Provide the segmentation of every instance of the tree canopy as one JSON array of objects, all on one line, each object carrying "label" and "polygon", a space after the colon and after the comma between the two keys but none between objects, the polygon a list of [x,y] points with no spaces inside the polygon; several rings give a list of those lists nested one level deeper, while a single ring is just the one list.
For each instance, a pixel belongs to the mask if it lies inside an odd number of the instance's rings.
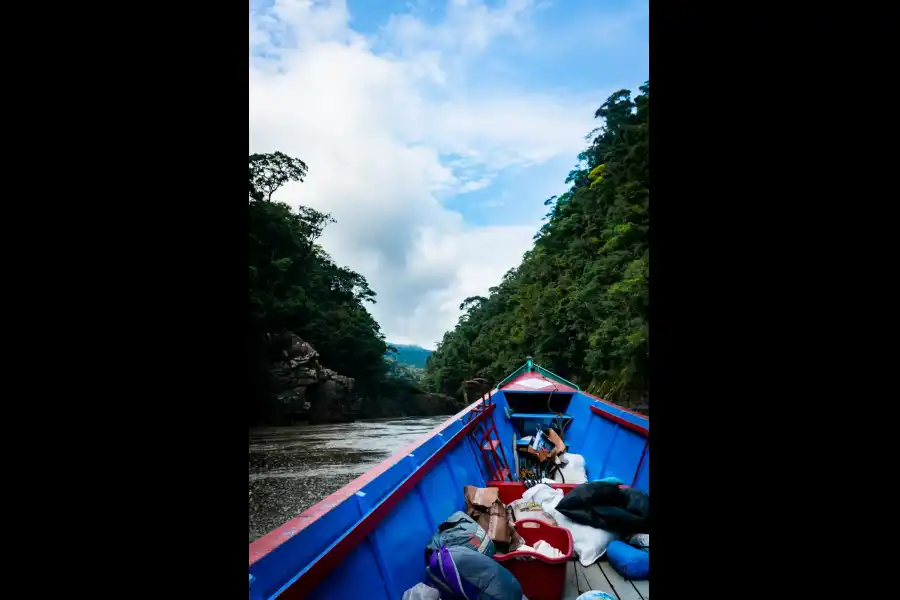
[{"label": "tree canopy", "polygon": [[486,297],[467,297],[459,307],[464,312],[454,330],[448,331],[427,363],[423,384],[432,391],[459,395],[463,381],[480,376],[496,383],[531,356],[538,363],[579,384],[585,390],[629,406],[649,406],[648,358],[649,170],[649,82],[644,83],[635,99],[627,89],[613,93],[594,115],[604,123],[587,135],[589,146],[578,156],[579,164],[564,181],[571,186],[567,192],[544,202],[550,208],[544,225],[535,235],[533,248],[526,252],[520,265],[510,270]]},{"label": "tree canopy", "polygon": [[378,324],[367,310],[365,304],[375,302],[375,294],[363,276],[345,267],[338,266],[317,242],[326,226],[336,221],[329,215],[303,205],[294,211],[286,203],[272,201],[272,194],[289,181],[302,181],[308,167],[298,159],[277,152],[272,154],[254,154],[249,157],[248,246],[249,319],[248,334],[251,373],[254,385],[250,409],[251,422],[263,415],[269,390],[267,367],[278,351],[272,341],[285,331],[296,333],[319,352],[321,364],[356,380],[359,390],[364,393],[377,387],[387,368],[384,358],[388,346]]}]

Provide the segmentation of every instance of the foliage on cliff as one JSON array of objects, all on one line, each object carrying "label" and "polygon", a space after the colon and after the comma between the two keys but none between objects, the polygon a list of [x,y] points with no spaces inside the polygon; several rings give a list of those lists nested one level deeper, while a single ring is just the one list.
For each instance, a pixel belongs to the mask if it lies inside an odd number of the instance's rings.
[{"label": "foliage on cliff", "polygon": [[360,412],[360,417],[367,418],[397,416],[429,416],[447,414],[454,414],[463,408],[464,404],[458,399],[451,396],[429,393],[422,386],[423,369],[404,364],[391,354],[386,359],[388,370],[378,386],[377,395],[372,402],[363,403]]},{"label": "foliage on cliff", "polygon": [[277,152],[272,154],[253,154],[249,158],[248,245],[248,316],[249,367],[252,383],[249,416],[251,422],[265,416],[272,385],[268,367],[282,349],[277,344],[281,332],[290,331],[310,342],[320,354],[320,362],[341,374],[356,379],[357,388],[364,394],[377,388],[387,368],[383,357],[389,348],[378,324],[366,309],[365,302],[375,302],[375,295],[362,275],[336,264],[316,242],[327,225],[335,221],[328,215],[301,205],[296,211],[286,204],[272,200],[272,194],[289,181],[302,181],[307,172],[307,166],[298,159]]},{"label": "foliage on cliff", "polygon": [[546,222],[535,236],[534,246],[524,256],[521,265],[509,271],[487,297],[465,298],[459,309],[465,311],[454,330],[447,332],[427,363],[424,384],[433,391],[459,395],[462,381],[478,376],[497,382],[523,363],[526,356],[533,355],[536,362],[579,384],[583,389],[633,407],[649,403],[648,361],[649,163],[649,81],[634,100],[627,89],[614,93],[594,114],[604,125],[589,134],[590,146],[579,155],[579,165],[565,181],[572,184],[567,192],[544,202],[550,207]]}]

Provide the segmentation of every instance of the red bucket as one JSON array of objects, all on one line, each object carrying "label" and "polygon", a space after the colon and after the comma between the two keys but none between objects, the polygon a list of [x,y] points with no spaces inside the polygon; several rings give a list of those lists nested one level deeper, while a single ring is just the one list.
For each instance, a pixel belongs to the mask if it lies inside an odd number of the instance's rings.
[{"label": "red bucket", "polygon": [[566,564],[573,556],[573,540],[570,532],[564,528],[552,526],[540,520],[522,519],[515,523],[517,533],[523,538],[526,544],[533,547],[538,541],[543,540],[563,553],[562,557],[552,558],[530,551],[517,551],[505,554],[495,554],[494,558],[513,574],[519,582],[526,597],[530,600],[561,600],[564,592],[566,573]]}]

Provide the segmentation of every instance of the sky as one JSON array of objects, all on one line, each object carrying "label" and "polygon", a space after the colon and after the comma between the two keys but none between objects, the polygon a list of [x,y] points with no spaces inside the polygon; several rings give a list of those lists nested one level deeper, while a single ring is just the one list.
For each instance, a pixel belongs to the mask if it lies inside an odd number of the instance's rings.
[{"label": "sky", "polygon": [[597,124],[593,112],[617,89],[635,90],[649,78],[649,0],[252,0],[250,10],[250,153],[280,151],[303,160],[310,170],[305,181],[284,186],[272,199],[332,213],[337,222],[328,226],[319,242],[338,264],[363,274],[377,295],[377,304],[367,306],[391,343],[414,344],[431,349],[458,320],[460,303],[470,295],[486,295],[508,270],[519,264],[546,212],[543,200],[566,191],[565,179],[586,144],[585,137]]}]

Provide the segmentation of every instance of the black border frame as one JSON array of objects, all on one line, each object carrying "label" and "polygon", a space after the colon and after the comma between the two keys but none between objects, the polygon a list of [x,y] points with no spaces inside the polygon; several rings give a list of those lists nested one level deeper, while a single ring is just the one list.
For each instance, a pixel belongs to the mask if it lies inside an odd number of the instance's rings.
[{"label": "black border frame", "polygon": [[[743,5],[658,2],[651,7],[651,77],[653,81],[651,244],[651,384],[654,390],[652,472],[654,532],[653,581],[657,597],[728,597],[740,590],[811,596],[817,576],[775,584],[762,573],[795,568],[797,554],[811,555],[818,544],[802,517],[823,486],[846,474],[830,461],[836,450],[812,444],[833,424],[822,404],[836,401],[830,370],[849,368],[834,356],[834,320],[814,318],[850,307],[852,292],[835,295],[834,268],[852,238],[847,223],[861,210],[869,228],[879,223],[863,206],[875,185],[862,176],[846,183],[836,176],[853,159],[874,161],[872,153],[841,146],[841,128],[874,128],[840,103],[848,65],[855,81],[883,82],[878,59],[890,37],[874,26],[861,33],[818,12],[791,15],[784,7],[755,13]],[[70,352],[73,394],[94,390],[90,404],[63,398],[66,462],[80,483],[65,501],[51,494],[54,515],[63,508],[71,546],[56,576],[37,579],[41,587],[86,585],[118,597],[227,597],[244,592],[246,547],[243,528],[246,454],[244,412],[244,373],[245,213],[237,195],[245,161],[247,13],[224,6],[187,4],[122,7],[102,35],[76,23],[104,20],[80,4],[66,28],[65,55],[85,97],[73,126],[53,132],[94,141],[93,151],[73,144],[55,177],[63,201],[56,214],[65,262],[78,267],[80,280],[66,292],[79,313],[62,324],[81,350]],[[819,522],[820,536],[833,534],[832,521]],[[72,204],[72,182],[86,200]],[[34,549],[57,543],[40,537]],[[48,420],[43,403],[34,418]],[[833,538],[822,550],[836,551]]]}]

